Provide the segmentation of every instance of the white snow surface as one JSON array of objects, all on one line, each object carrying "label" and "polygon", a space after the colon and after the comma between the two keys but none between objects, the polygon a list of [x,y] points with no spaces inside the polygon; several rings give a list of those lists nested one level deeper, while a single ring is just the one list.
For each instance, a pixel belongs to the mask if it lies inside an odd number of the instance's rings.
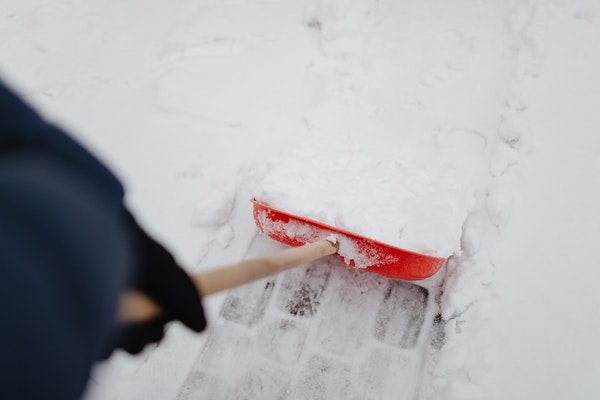
[{"label": "white snow surface", "polygon": [[[348,146],[336,145],[335,149],[321,148],[311,145],[304,151],[293,151],[269,160],[266,174],[260,185],[256,198],[264,203],[281,210],[309,218],[395,246],[437,257],[448,257],[455,253],[460,253],[460,238],[463,224],[468,213],[474,205],[479,185],[474,185],[470,176],[472,169],[457,167],[453,160],[434,158],[421,149],[416,149],[418,160],[403,157],[399,149],[396,155],[386,156],[384,151],[358,151],[353,148],[357,141],[351,139]],[[392,131],[390,135],[395,137],[396,147],[401,148],[403,135]],[[462,155],[468,158],[470,154],[462,151]]]},{"label": "white snow surface", "polygon": [[[254,196],[277,207],[402,247],[451,259],[437,275],[443,341],[413,357],[423,357],[424,368],[414,372],[417,399],[554,399],[599,397],[600,354],[597,282],[600,277],[595,252],[600,235],[600,45],[600,3],[594,0],[419,0],[339,0],[269,1],[225,0],[139,1],[0,0],[0,74],[32,103],[83,141],[119,175],[127,187],[127,202],[149,232],[162,241],[191,274],[243,258],[256,235],[249,199]],[[85,399],[175,399],[208,335],[194,335],[179,324],[171,324],[164,342],[135,357],[120,352],[95,368]],[[225,294],[204,299],[209,321],[216,319]],[[336,398],[338,393],[312,391],[288,393],[288,398]],[[223,379],[249,366],[242,361],[223,364]],[[352,336],[341,333],[335,337],[340,347],[353,347]],[[300,350],[292,337],[282,359]],[[223,345],[229,340],[243,331],[232,330]],[[264,398],[277,398],[266,386]],[[359,314],[347,324],[360,326]],[[356,363],[372,364],[357,354]]]}]

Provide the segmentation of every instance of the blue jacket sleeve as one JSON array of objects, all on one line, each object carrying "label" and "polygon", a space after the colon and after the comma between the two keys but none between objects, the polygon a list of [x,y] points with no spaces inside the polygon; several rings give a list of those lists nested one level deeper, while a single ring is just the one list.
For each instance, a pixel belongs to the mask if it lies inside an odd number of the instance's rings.
[{"label": "blue jacket sleeve", "polygon": [[[46,122],[7,88],[0,84],[0,302],[2,306],[0,340],[0,399],[23,398],[77,399],[83,391],[93,362],[118,347],[133,353],[139,352],[147,343],[159,340],[168,321],[178,320],[196,332],[203,330],[206,324],[199,294],[189,277],[178,265],[170,253],[143,231],[123,206],[123,187],[109,170],[86,150],[58,128]],[[150,296],[163,310],[159,319],[117,328],[114,323],[118,296],[124,288],[133,288]]]},{"label": "blue jacket sleeve", "polygon": [[114,325],[117,295],[130,277],[133,254],[130,235],[124,225],[123,189],[120,183],[101,163],[58,128],[47,123],[8,89],[0,84],[0,303],[2,307],[0,337],[0,399],[28,398],[76,399],[82,395],[92,364],[104,347]]}]

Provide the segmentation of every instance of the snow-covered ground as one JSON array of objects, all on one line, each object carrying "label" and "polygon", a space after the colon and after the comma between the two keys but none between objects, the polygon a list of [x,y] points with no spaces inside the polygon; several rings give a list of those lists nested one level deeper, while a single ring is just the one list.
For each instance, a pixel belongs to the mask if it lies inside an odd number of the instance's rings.
[{"label": "snow-covered ground", "polygon": [[600,45],[600,3],[594,0],[379,0],[252,1],[248,0],[116,1],[0,0],[0,74],[51,119],[58,121],[108,163],[126,183],[129,205],[148,230],[167,245],[190,273],[284,248],[256,233],[249,200],[253,195],[293,211],[428,254],[452,256],[440,272],[425,282],[403,283],[348,269],[332,257],[262,282],[205,299],[211,329],[198,336],[173,323],[164,341],[135,358],[120,352],[94,370],[85,399],[164,399],[217,398],[530,399],[596,398],[600,395],[595,380],[600,374],[600,318],[597,309],[595,245],[600,238]]}]

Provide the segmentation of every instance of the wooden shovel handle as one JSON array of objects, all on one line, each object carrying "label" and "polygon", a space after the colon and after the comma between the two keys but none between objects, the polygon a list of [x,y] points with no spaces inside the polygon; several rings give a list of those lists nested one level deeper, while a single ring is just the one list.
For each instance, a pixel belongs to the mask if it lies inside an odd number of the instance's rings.
[{"label": "wooden shovel handle", "polygon": [[[246,260],[226,267],[190,276],[200,294],[206,296],[266,277],[334,253],[339,250],[339,245],[325,240],[288,249],[260,259]],[[160,315],[161,309],[151,298],[137,291],[127,291],[121,297],[117,317],[118,321],[122,323],[129,323],[142,322]]]}]

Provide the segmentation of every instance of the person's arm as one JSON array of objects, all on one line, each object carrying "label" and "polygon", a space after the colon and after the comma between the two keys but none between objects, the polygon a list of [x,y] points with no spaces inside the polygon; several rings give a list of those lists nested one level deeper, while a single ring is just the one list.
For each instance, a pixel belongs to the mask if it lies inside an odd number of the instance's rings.
[{"label": "person's arm", "polygon": [[[123,206],[123,190],[120,183],[106,167],[75,141],[58,128],[48,123],[10,91],[0,84],[0,300],[3,305],[0,354],[0,398],[50,398],[75,399],[81,395],[93,362],[102,355],[106,356],[116,345],[136,353],[147,343],[158,339],[167,320],[180,319],[194,330],[201,330],[205,323],[199,295],[181,296],[190,280],[165,249],[147,237]],[[168,312],[161,320],[151,321],[152,326],[121,330],[126,335],[115,338],[117,301],[122,290],[128,287],[136,288],[151,297]]]}]

